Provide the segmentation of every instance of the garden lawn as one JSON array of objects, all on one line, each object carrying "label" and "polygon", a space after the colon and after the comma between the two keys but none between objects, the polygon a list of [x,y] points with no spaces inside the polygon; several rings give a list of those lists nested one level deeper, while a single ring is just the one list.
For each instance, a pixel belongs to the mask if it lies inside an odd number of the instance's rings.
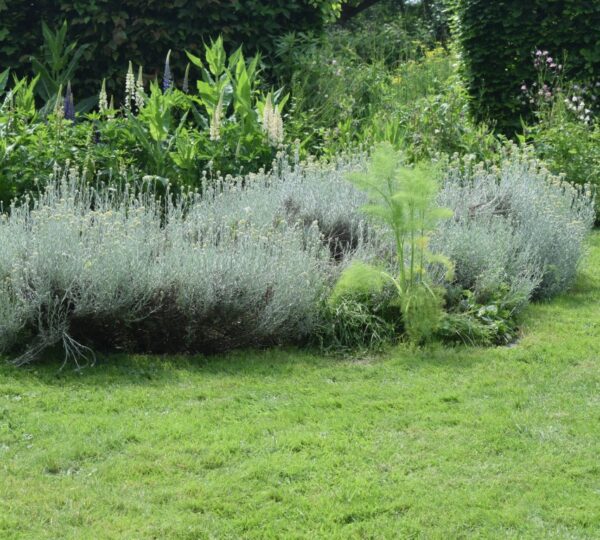
[{"label": "garden lawn", "polygon": [[600,234],[595,232],[588,257],[575,290],[551,303],[532,306],[527,312],[523,340],[512,348],[470,348],[414,350],[400,346],[382,357],[341,360],[295,351],[242,352],[218,358],[174,358],[113,356],[79,373],[67,368],[58,374],[59,361],[24,368],[0,366],[0,538],[44,539],[253,538],[600,538]]}]

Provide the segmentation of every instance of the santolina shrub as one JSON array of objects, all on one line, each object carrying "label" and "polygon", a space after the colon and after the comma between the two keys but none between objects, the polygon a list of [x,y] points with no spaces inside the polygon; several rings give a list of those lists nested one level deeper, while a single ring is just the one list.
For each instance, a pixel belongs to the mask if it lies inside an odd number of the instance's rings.
[{"label": "santolina shrub", "polygon": [[[303,341],[313,330],[320,300],[337,270],[330,250],[347,250],[362,242],[361,225],[347,210],[359,206],[360,197],[345,180],[346,171],[360,167],[360,159],[326,166],[287,167],[243,178],[206,179],[202,193],[192,193],[164,206],[151,194],[135,193],[128,188],[97,191],[81,185],[76,170],[54,180],[34,202],[11,206],[9,215],[3,215],[0,222],[0,300],[0,350],[6,351],[16,344],[29,343],[19,361],[28,361],[46,347],[61,344],[70,358],[92,355],[91,348],[162,352],[171,351],[220,351],[235,347]],[[345,229],[337,243],[335,236],[336,227]]]},{"label": "santolina shrub", "polygon": [[563,177],[553,175],[526,151],[509,146],[497,166],[469,163],[468,159],[449,165],[444,186],[440,194],[440,204],[454,209],[454,217],[438,230],[433,242],[437,249],[452,259],[455,264],[455,280],[462,288],[472,290],[484,300],[503,287],[507,287],[516,305],[526,303],[531,297],[548,298],[566,289],[573,281],[582,253],[584,239],[594,223],[594,210],[590,186],[577,187],[565,182]]},{"label": "santolina shrub", "polygon": [[[202,189],[166,202],[130,186],[95,190],[82,184],[75,169],[55,178],[37,198],[13,205],[0,220],[0,352],[14,351],[18,363],[29,361],[48,346],[62,345],[68,359],[92,358],[95,349],[154,352],[216,352],[238,347],[331,340],[344,344],[376,343],[400,330],[398,310],[386,301],[386,290],[380,298],[366,297],[363,305],[345,305],[334,313],[323,308],[340,273],[353,261],[375,262],[393,269],[395,254],[390,230],[359,213],[367,198],[346,180],[349,172],[366,170],[366,155],[356,155],[325,164],[310,162],[292,167],[282,160],[272,171],[239,178],[204,179]],[[448,284],[447,309],[452,310],[451,287],[472,291],[481,301],[507,294],[517,308],[533,296],[547,297],[564,289],[572,281],[593,216],[592,200],[584,193],[548,173],[526,155],[511,150],[496,168],[462,162],[449,166],[438,203],[453,210],[453,217],[441,223],[431,238],[431,249],[450,258],[456,269],[454,282]],[[428,270],[436,281],[434,266]]]}]

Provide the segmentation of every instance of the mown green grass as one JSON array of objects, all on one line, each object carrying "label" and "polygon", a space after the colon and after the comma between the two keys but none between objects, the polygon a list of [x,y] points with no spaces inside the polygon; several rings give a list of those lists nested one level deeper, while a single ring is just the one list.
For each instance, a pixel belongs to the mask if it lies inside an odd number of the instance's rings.
[{"label": "mown green grass", "polygon": [[411,350],[401,346],[383,357],[341,361],[296,351],[238,353],[220,358],[167,358],[114,356],[83,372],[58,371],[59,362],[18,369],[3,365],[0,369],[0,538],[128,538],[596,538],[600,537],[600,238],[597,232],[578,284],[569,295],[528,310],[522,342],[512,348]]}]

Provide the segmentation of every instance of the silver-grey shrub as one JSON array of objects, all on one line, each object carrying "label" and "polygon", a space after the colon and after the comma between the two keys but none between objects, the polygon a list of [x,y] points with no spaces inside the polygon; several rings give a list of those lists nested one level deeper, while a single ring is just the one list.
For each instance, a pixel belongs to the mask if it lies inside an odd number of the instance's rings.
[{"label": "silver-grey shrub", "polygon": [[464,288],[474,290],[480,297],[486,297],[503,286],[508,287],[516,303],[528,301],[531,297],[547,298],[564,290],[573,282],[582,253],[585,239],[594,222],[593,202],[588,190],[571,186],[561,178],[551,174],[525,151],[509,146],[497,166],[457,161],[449,166],[440,195],[440,204],[454,209],[454,218],[444,223],[433,239],[434,246],[453,260],[456,266],[456,282]]},{"label": "silver-grey shrub", "polygon": [[[352,260],[394,259],[388,233],[364,222],[358,209],[367,201],[346,179],[349,171],[364,170],[366,155],[356,155],[326,164],[311,162],[291,167],[284,160],[270,173],[259,173],[240,178],[206,179],[202,191],[187,194],[174,203],[158,203],[154,196],[129,188],[95,190],[81,184],[74,169],[55,179],[38,198],[11,206],[10,213],[0,215],[0,353],[20,349],[18,361],[29,361],[47,346],[62,345],[68,358],[91,357],[91,349],[114,348],[133,351],[219,351],[237,347],[299,342],[338,322],[322,318],[324,302],[343,267]],[[498,168],[458,162],[448,167],[438,203],[454,210],[454,218],[444,222],[431,240],[432,248],[447,255],[456,265],[456,286],[471,289],[482,298],[507,289],[516,303],[524,303],[533,296],[547,297],[567,288],[575,274],[585,238],[595,216],[588,195],[553,176],[527,156],[514,150],[506,154]]]},{"label": "silver-grey shrub", "polygon": [[175,203],[161,204],[154,197],[128,188],[96,191],[80,183],[74,170],[51,182],[44,193],[30,203],[14,204],[0,222],[0,353],[26,341],[28,345],[19,361],[28,361],[46,347],[61,343],[69,357],[76,358],[92,354],[86,346],[156,351],[218,351],[234,347],[300,341],[310,334],[318,316],[318,307],[339,270],[328,248],[327,231],[342,223],[360,237],[363,226],[353,213],[361,203],[360,196],[345,180],[347,172],[362,167],[363,156],[328,164],[309,163],[299,166],[281,165],[271,173],[207,181],[202,193],[189,193]]}]

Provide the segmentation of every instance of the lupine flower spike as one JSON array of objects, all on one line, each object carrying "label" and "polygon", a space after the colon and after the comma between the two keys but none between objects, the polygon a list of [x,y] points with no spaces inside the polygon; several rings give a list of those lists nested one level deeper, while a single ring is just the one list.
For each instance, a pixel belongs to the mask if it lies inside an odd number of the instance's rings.
[{"label": "lupine flower spike", "polygon": [[173,81],[170,65],[170,58],[171,50],[169,50],[166,57],[163,78],[163,82],[162,86],[163,92],[165,92],[172,87]]},{"label": "lupine flower spike", "polygon": [[111,95],[110,102],[107,115],[109,119],[113,119],[114,117],[114,96]]},{"label": "lupine flower spike", "polygon": [[55,116],[60,119],[64,118],[64,105],[62,97],[62,85],[60,85],[57,93],[54,111]]},{"label": "lupine flower spike", "polygon": [[131,103],[134,99],[135,93],[135,87],[136,87],[132,64],[130,60],[129,64],[125,82],[125,108],[128,112],[131,108]]},{"label": "lupine flower spike", "polygon": [[135,104],[138,110],[142,109],[145,103],[144,85],[143,76],[143,70],[141,65],[138,71],[138,75],[135,88]]},{"label": "lupine flower spike", "polygon": [[75,115],[74,100],[70,81],[68,83],[65,96],[64,105],[64,118],[71,121],[75,121]]},{"label": "lupine flower spike", "polygon": [[220,133],[221,121],[223,102],[223,92],[221,92],[218,102],[213,112],[210,125],[210,141],[216,141],[220,139]]},{"label": "lupine flower spike", "polygon": [[268,94],[263,111],[262,125],[265,132],[271,145],[276,146],[282,143],[284,139],[284,130],[282,117],[277,105],[273,105],[272,101],[271,94]]},{"label": "lupine flower spike", "polygon": [[103,78],[101,90],[99,96],[99,109],[100,113],[104,113],[107,111],[108,107],[108,100],[106,90],[105,78],[104,80]]}]

